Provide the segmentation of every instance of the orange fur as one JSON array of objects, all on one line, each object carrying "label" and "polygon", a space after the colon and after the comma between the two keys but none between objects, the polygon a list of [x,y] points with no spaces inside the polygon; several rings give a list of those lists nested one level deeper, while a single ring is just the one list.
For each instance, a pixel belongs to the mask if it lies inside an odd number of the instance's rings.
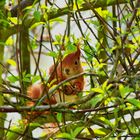
[{"label": "orange fur", "polygon": [[[76,52],[69,54],[57,65],[59,66],[52,65],[49,70],[50,80],[49,78],[49,83],[53,84],[51,85],[57,84],[62,81],[73,76],[83,72],[83,69],[80,62],[80,50],[78,45]],[[83,90],[84,86],[84,80],[83,76],[82,76],[70,81],[69,83],[65,85],[61,88],[61,92],[67,96],[72,97],[72,95],[76,95],[78,93]],[[45,87],[45,89],[43,84],[36,84],[38,85],[33,85],[28,88],[27,93],[28,96],[33,99],[39,99],[44,93],[48,91],[48,87]],[[46,100],[45,102],[47,103],[54,104],[58,102],[58,99],[56,98],[60,98],[56,92],[55,95],[52,97],[51,97],[50,101]],[[26,104],[31,106],[34,105],[34,102],[29,102]],[[56,82],[53,82],[54,81]],[[60,90],[59,91],[60,93]]]}]

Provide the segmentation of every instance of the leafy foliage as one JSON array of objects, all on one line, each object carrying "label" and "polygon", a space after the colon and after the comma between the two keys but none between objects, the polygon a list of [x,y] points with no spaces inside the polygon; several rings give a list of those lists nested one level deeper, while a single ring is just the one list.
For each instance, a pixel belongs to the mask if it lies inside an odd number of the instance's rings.
[{"label": "leafy foliage", "polygon": [[[30,1],[26,0],[19,3],[13,0],[12,5],[9,11],[4,8],[5,4],[5,0],[0,0],[0,54],[1,58],[0,63],[0,76],[3,80],[0,80],[0,92],[1,106],[0,110],[3,114],[6,113],[18,112],[22,118],[14,124],[6,118],[0,116],[0,121],[9,124],[6,127],[0,126],[4,133],[0,135],[0,139],[33,139],[35,136],[34,131],[40,128],[43,132],[37,136],[40,139],[67,139],[71,140],[76,139],[91,139],[95,138],[104,139],[132,139],[136,140],[140,139],[140,129],[139,131],[140,121],[139,113],[140,105],[140,80],[139,76],[140,56],[140,34],[139,24],[140,12],[140,5],[139,0],[130,1],[100,0],[96,1],[74,0],[63,1],[63,5],[58,1]],[[44,104],[44,100],[49,97],[48,92],[52,96],[58,88],[58,85],[61,92],[65,86],[70,84],[61,82],[57,85],[51,85],[57,81],[48,82],[51,76],[48,73],[50,63],[53,59],[53,64],[57,65],[66,55],[73,53],[77,50],[76,44],[80,45],[81,55],[81,61],[84,68],[85,87],[86,88],[77,95],[78,100],[74,102],[61,102],[64,96],[60,98],[60,102],[56,105]],[[27,89],[31,84],[35,84],[40,82],[50,88],[40,99],[34,100],[27,96]],[[29,101],[37,102],[33,107],[27,106]]]}]

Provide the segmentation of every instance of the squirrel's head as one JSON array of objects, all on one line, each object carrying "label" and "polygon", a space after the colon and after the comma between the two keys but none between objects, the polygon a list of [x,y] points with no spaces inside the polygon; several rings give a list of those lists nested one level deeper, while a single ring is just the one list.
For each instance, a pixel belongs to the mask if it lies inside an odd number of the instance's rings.
[{"label": "squirrel's head", "polygon": [[80,73],[82,72],[82,67],[80,61],[80,55],[81,53],[79,47],[77,47],[77,51],[67,55],[63,60],[61,64],[63,76],[67,77],[67,78]]}]

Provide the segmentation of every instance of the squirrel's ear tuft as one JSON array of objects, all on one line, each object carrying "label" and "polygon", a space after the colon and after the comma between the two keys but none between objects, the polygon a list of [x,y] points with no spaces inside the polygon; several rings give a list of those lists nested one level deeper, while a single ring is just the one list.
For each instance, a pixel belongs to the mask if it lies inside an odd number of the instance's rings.
[{"label": "squirrel's ear tuft", "polygon": [[75,54],[78,56],[80,56],[81,53],[80,48],[80,44],[79,41],[77,45],[76,43],[77,49],[77,50]]}]

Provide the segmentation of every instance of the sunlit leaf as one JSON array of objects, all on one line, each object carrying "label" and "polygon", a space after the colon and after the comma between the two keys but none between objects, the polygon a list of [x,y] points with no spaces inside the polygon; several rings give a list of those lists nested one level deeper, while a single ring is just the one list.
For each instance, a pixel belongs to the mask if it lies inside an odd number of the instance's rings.
[{"label": "sunlit leaf", "polygon": [[87,45],[84,46],[84,51],[87,57],[88,62],[89,61],[92,61],[93,57],[93,51],[95,54],[95,50],[94,49],[90,50],[92,49]]},{"label": "sunlit leaf", "polygon": [[78,48],[74,45],[70,43],[66,46],[66,52],[64,53],[69,54],[75,52],[77,49]]},{"label": "sunlit leaf", "polygon": [[92,88],[91,91],[99,93],[104,94],[104,90],[101,88]]},{"label": "sunlit leaf", "polygon": [[92,107],[95,107],[97,103],[98,103],[102,100],[104,96],[101,94],[98,95],[91,99],[90,103],[92,104]]},{"label": "sunlit leaf", "polygon": [[19,77],[17,76],[8,76],[8,80],[12,83],[14,83],[18,81],[19,79]]},{"label": "sunlit leaf", "polygon": [[15,17],[9,17],[8,19],[14,24],[16,25],[18,22],[17,18]]},{"label": "sunlit leaf", "polygon": [[10,131],[6,131],[8,132],[6,136],[6,140],[14,140],[18,139],[20,135],[23,135],[21,134],[25,131],[22,127],[18,126],[12,126],[11,128],[10,126]]},{"label": "sunlit leaf", "polygon": [[104,91],[106,90],[108,82],[108,80],[107,80],[103,83],[102,87]]},{"label": "sunlit leaf", "polygon": [[16,67],[16,62],[12,59],[8,59],[7,62],[9,64],[12,66]]},{"label": "sunlit leaf", "polygon": [[127,44],[127,46],[126,47],[131,49],[131,53],[132,53],[139,47],[133,44],[129,44],[131,43]]},{"label": "sunlit leaf", "polygon": [[128,99],[126,101],[139,108],[140,108],[140,101],[136,99],[132,98]]},{"label": "sunlit leaf", "polygon": [[51,19],[50,22],[54,22],[63,23],[64,21],[64,19],[62,18],[54,18],[56,19]]},{"label": "sunlit leaf", "polygon": [[57,120],[60,122],[62,122],[62,117],[63,119],[62,113],[57,113]]},{"label": "sunlit leaf", "polygon": [[113,127],[113,124],[109,121],[111,120],[109,120],[104,117],[99,117],[98,119],[103,122],[103,123],[108,125],[112,127]]},{"label": "sunlit leaf", "polygon": [[39,11],[35,11],[34,13],[34,17],[36,21],[40,21],[41,17],[41,15]]},{"label": "sunlit leaf", "polygon": [[40,81],[40,76],[38,75],[34,76],[32,78],[32,83],[34,83],[38,81],[39,79]]},{"label": "sunlit leaf", "polygon": [[132,39],[133,44],[134,43],[138,43],[139,42],[140,44],[140,35],[137,36],[133,38]]},{"label": "sunlit leaf", "polygon": [[48,18],[48,15],[46,11],[43,15],[43,17],[47,22]]},{"label": "sunlit leaf", "polygon": [[114,84],[109,84],[106,88],[106,90],[109,90],[113,85]]},{"label": "sunlit leaf", "polygon": [[47,10],[47,5],[42,3],[40,6],[41,6],[41,9],[46,10]]},{"label": "sunlit leaf", "polygon": [[128,86],[126,86],[124,87],[121,83],[119,86],[119,90],[122,97],[123,98],[125,98],[129,93],[133,91],[133,89]]},{"label": "sunlit leaf", "polygon": [[9,37],[6,41],[6,45],[8,46],[12,46],[14,42],[12,38],[13,37]]},{"label": "sunlit leaf", "polygon": [[31,74],[26,74],[26,72],[23,72],[23,79],[21,79],[25,82],[29,82],[30,84],[31,80],[30,80],[32,76]]},{"label": "sunlit leaf", "polygon": [[61,133],[57,135],[57,138],[62,138],[70,140],[73,140],[73,136],[72,138],[71,134],[67,133]]},{"label": "sunlit leaf", "polygon": [[129,103],[126,103],[127,106],[123,109],[126,110],[135,110],[136,108],[136,107]]},{"label": "sunlit leaf", "polygon": [[79,9],[82,8],[83,5],[82,5],[84,2],[84,0],[76,0],[78,1],[74,1],[73,4],[73,11],[76,11],[77,9],[78,7]]},{"label": "sunlit leaf", "polygon": [[28,6],[23,9],[23,11],[25,11],[30,10],[30,12],[33,7],[32,5],[30,6]]},{"label": "sunlit leaf", "polygon": [[35,36],[33,40],[31,40],[31,46],[32,50],[34,50],[38,48],[37,42]]},{"label": "sunlit leaf", "polygon": [[31,82],[30,78],[25,77],[24,76],[23,81],[26,82],[30,83]]},{"label": "sunlit leaf", "polygon": [[39,127],[41,125],[39,123],[35,122],[31,123],[30,122],[30,127],[35,128]]},{"label": "sunlit leaf", "polygon": [[105,133],[104,131],[99,129],[95,129],[94,132],[96,135],[105,136],[106,135],[106,131]]},{"label": "sunlit leaf", "polygon": [[76,127],[72,134],[73,137],[76,138],[76,136],[85,128],[83,127]]},{"label": "sunlit leaf", "polygon": [[101,29],[101,25],[99,21],[100,20],[97,20],[93,19],[95,20],[90,19],[92,20],[87,20],[88,23],[91,23],[94,27],[95,28],[99,30]]},{"label": "sunlit leaf", "polygon": [[104,10],[101,8],[97,8],[95,9],[97,13],[98,11],[98,13],[101,17],[106,18],[108,15],[109,17],[109,13],[110,14],[108,10]]},{"label": "sunlit leaf", "polygon": [[46,23],[42,22],[38,22],[34,24],[29,28],[32,29],[40,25],[44,25]]},{"label": "sunlit leaf", "polygon": [[57,58],[58,54],[56,52],[52,51],[50,52],[48,52],[47,55],[52,57]]}]

